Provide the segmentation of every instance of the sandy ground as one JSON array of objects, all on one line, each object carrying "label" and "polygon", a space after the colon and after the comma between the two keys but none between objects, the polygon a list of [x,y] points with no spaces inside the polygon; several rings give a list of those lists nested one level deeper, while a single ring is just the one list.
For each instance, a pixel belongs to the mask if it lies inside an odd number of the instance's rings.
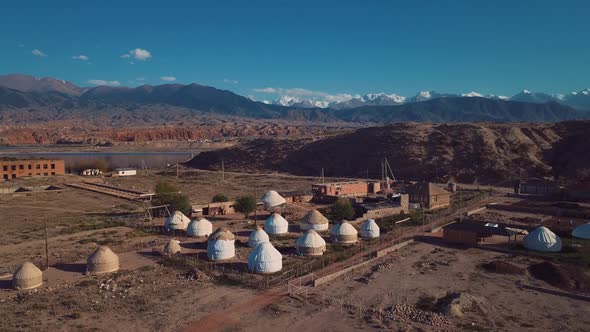
[{"label": "sandy ground", "polygon": [[[276,330],[299,331],[340,331],[392,329],[401,331],[440,330],[472,330],[476,331],[497,330],[505,331],[528,330],[532,331],[543,330],[584,331],[590,324],[590,308],[588,302],[521,289],[515,283],[521,281],[551,288],[546,284],[531,277],[489,273],[482,270],[478,265],[498,258],[524,268],[536,260],[475,249],[457,249],[418,243],[406,247],[376,263],[323,286],[309,289],[306,301],[289,298],[269,306],[254,315],[250,313],[240,326],[243,331]],[[463,317],[448,317],[448,323],[439,326],[417,323],[409,319],[384,322],[379,317],[368,314],[370,309],[381,309],[396,305],[415,305],[421,297],[430,296],[441,298],[449,292],[460,292],[477,298],[482,303],[463,309]]]}]

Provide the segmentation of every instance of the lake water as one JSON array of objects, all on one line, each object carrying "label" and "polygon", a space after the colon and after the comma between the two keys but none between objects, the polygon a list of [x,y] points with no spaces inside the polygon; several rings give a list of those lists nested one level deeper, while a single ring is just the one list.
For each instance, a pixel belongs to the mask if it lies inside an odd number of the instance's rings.
[{"label": "lake water", "polygon": [[34,158],[59,159],[64,159],[67,171],[77,163],[86,163],[101,160],[105,160],[111,168],[129,167],[141,169],[146,168],[157,168],[178,162],[183,162],[198,154],[198,152],[103,152],[42,152],[20,153],[11,153],[5,150],[0,150],[0,157],[13,157],[21,159]]}]

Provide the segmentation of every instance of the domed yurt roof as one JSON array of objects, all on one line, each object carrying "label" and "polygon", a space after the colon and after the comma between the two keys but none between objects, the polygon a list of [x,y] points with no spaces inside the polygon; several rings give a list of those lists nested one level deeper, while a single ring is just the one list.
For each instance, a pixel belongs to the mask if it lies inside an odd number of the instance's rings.
[{"label": "domed yurt roof", "polygon": [[119,258],[109,247],[105,246],[99,246],[89,257],[87,260],[87,270],[86,270],[88,274],[97,274],[113,272],[119,270]]},{"label": "domed yurt roof", "polygon": [[583,239],[589,239],[590,241],[590,223],[586,223],[578,226],[572,231],[572,236]]},{"label": "domed yurt roof", "polygon": [[256,226],[256,229],[249,234],[248,245],[250,247],[255,248],[259,245],[258,244],[266,242],[270,242],[269,236],[268,235],[260,226]]},{"label": "domed yurt roof", "polygon": [[300,229],[305,230],[313,229],[317,231],[322,231],[327,230],[329,226],[329,222],[327,218],[323,216],[320,212],[314,209],[304,216],[300,223]]},{"label": "domed yurt roof", "polygon": [[374,219],[367,219],[366,221],[362,223],[361,227],[360,236],[364,238],[375,238],[380,236],[380,229]]},{"label": "domed yurt roof", "polygon": [[269,234],[275,235],[288,233],[288,223],[286,219],[277,213],[272,213],[266,220],[264,226],[264,230]]},{"label": "domed yurt roof", "polygon": [[357,240],[358,233],[356,229],[349,222],[344,222],[335,225],[332,230],[332,236],[335,242],[346,244],[355,243]]},{"label": "domed yurt roof", "polygon": [[163,253],[165,255],[171,256],[181,252],[181,247],[178,240],[172,239],[170,239],[168,243],[164,246]]},{"label": "domed yurt roof", "polygon": [[296,248],[298,253],[303,255],[310,256],[315,256],[322,255],[326,248],[326,242],[315,230],[311,229],[298,238],[296,242]]},{"label": "domed yurt roof", "polygon": [[265,210],[266,209],[271,209],[286,203],[286,200],[279,194],[275,191],[273,190],[269,190],[271,191],[266,192],[261,199],[264,205]]},{"label": "domed yurt roof", "polygon": [[199,218],[198,220],[196,219],[192,220],[189,224],[187,228],[187,235],[190,236],[197,236],[195,237],[203,236],[207,236],[211,234],[213,226],[211,222],[204,218]]},{"label": "domed yurt roof", "polygon": [[562,243],[560,238],[554,233],[547,228],[543,226],[537,228],[524,237],[523,244],[525,248],[537,251],[552,252],[557,252],[561,251]]},{"label": "domed yurt roof", "polygon": [[181,211],[176,211],[166,219],[165,224],[165,228],[168,230],[186,230],[190,221],[190,219],[184,215]]},{"label": "domed yurt roof", "polygon": [[248,256],[248,269],[253,272],[263,274],[278,272],[282,269],[282,256],[280,252],[269,242],[262,242],[256,246],[252,252]]},{"label": "domed yurt roof", "polygon": [[218,261],[233,258],[235,255],[235,236],[228,229],[224,227],[220,227],[214,232],[209,236],[207,244],[207,254],[209,259],[213,261]]},{"label": "domed yurt roof", "polygon": [[38,268],[31,262],[25,262],[17,268],[13,275],[13,288],[23,290],[28,289],[32,289],[41,286],[43,282],[42,277],[42,271]]}]

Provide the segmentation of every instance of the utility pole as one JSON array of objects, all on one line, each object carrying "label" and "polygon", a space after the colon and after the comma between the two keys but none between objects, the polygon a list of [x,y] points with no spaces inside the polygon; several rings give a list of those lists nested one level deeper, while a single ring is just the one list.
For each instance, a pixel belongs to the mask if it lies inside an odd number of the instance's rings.
[{"label": "utility pole", "polygon": [[225,180],[224,175],[224,161],[225,160],[221,159],[221,164],[222,178],[222,182],[226,181]]},{"label": "utility pole", "polygon": [[179,168],[178,159],[176,162],[176,178],[178,181],[179,175]]},{"label": "utility pole", "polygon": [[48,269],[49,265],[49,261],[48,244],[48,231],[47,220],[45,220],[45,242],[46,260],[46,269]]},{"label": "utility pole", "polygon": [[324,172],[324,168],[322,168],[321,171],[321,183],[323,184],[325,183]]}]

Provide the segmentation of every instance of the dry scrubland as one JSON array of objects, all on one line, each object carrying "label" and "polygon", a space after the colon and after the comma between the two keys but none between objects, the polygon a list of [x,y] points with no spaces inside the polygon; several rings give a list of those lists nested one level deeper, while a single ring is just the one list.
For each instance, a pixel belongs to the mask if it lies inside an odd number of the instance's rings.
[{"label": "dry scrubland", "polygon": [[[0,236],[0,275],[9,267],[30,259],[38,265],[44,264],[44,222],[48,223],[51,268],[43,272],[47,282],[37,290],[19,292],[7,289],[10,285],[6,278],[0,278],[0,330],[44,329],[53,330],[89,329],[108,330],[177,330],[187,327],[230,327],[236,322],[235,330],[276,330],[337,331],[393,329],[402,330],[549,330],[582,331],[590,324],[590,307],[587,302],[520,288],[521,283],[559,290],[549,283],[562,269],[548,274],[530,270],[531,265],[539,263],[541,259],[497,253],[479,249],[463,249],[419,243],[411,244],[345,276],[317,288],[309,288],[307,299],[286,297],[286,284],[272,295],[255,291],[247,280],[265,280],[260,276],[242,273],[231,275],[206,274],[208,264],[199,264],[205,257],[205,239],[181,239],[184,255],[191,258],[203,271],[193,269],[175,259],[162,259],[144,244],[156,240],[156,248],[161,248],[170,237],[137,230],[127,226],[141,220],[142,212],[130,218],[122,216],[142,209],[142,204],[77,189],[68,189],[58,193],[0,195],[0,225],[5,230]],[[138,190],[152,190],[158,178],[173,181],[196,203],[208,202],[214,194],[222,193],[232,197],[247,193],[261,195],[265,190],[308,191],[315,178],[267,174],[226,173],[226,182],[221,182],[221,173],[182,169],[177,180],[174,168],[166,171],[141,172],[137,177],[105,178],[107,184]],[[120,255],[122,271],[105,276],[84,276],[84,260],[97,244],[107,244]],[[236,215],[211,218],[215,226],[228,225],[237,235],[236,248],[237,258],[227,263],[216,264],[237,271],[245,271],[245,258],[250,249],[244,246],[253,224]],[[296,233],[272,241],[284,256],[284,272],[310,259],[293,256]],[[75,175],[56,178],[20,179],[9,184],[23,186],[59,184],[83,180]],[[486,211],[480,217],[503,221],[540,217],[508,212]],[[305,204],[293,210],[293,221],[314,206]],[[571,282],[588,283],[587,271]],[[496,201],[515,201],[508,198],[494,197]],[[145,245],[140,253],[135,252],[139,243]],[[549,271],[555,267],[541,265]],[[328,253],[336,249],[329,245]]]}]

